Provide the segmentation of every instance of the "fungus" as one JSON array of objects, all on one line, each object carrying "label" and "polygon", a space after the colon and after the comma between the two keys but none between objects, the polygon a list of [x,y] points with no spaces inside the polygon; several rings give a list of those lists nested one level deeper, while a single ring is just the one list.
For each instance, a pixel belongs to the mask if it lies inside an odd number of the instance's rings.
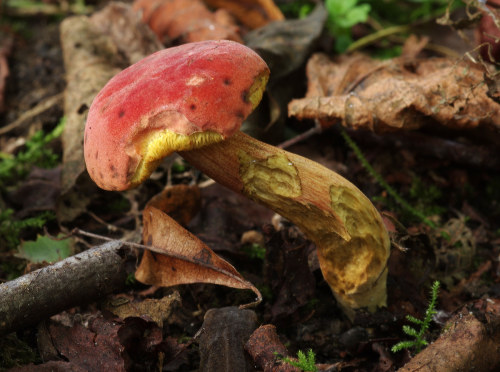
[{"label": "fungus", "polygon": [[122,190],[137,186],[156,168],[164,156],[177,151],[192,165],[226,187],[267,206],[294,223],[316,244],[321,269],[335,296],[349,316],[355,308],[367,307],[370,311],[386,304],[386,264],[389,254],[389,238],[379,213],[363,193],[340,175],[310,160],[259,141],[239,131],[240,124],[260,102],[269,74],[268,66],[254,51],[238,43],[223,40],[190,43],[160,51],[127,68],[113,78],[96,97],[90,109],[85,130],[84,151],[88,171],[93,180],[101,187],[108,190]]}]

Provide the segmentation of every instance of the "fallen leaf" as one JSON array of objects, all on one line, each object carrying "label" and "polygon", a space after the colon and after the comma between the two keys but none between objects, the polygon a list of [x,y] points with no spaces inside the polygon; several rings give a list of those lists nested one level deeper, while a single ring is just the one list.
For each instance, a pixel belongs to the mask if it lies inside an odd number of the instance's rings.
[{"label": "fallen leaf", "polygon": [[163,47],[148,28],[144,26],[129,6],[112,3],[100,11],[95,13],[91,17],[83,16],[68,17],[61,23],[60,31],[67,85],[64,94],[64,114],[66,118],[66,125],[62,136],[63,148],[62,194],[67,193],[75,184],[80,176],[85,170],[82,141],[87,113],[93,99],[106,82],[128,65]]},{"label": "fallen leaf", "polygon": [[500,6],[500,0],[488,0],[487,4],[477,1],[481,9],[482,16],[476,31],[477,44],[481,45],[480,51],[484,60],[494,63],[500,63],[500,10],[498,9]]},{"label": "fallen leaf", "polygon": [[211,283],[235,288],[252,290],[257,296],[259,302],[261,298],[260,292],[249,282],[244,279],[229,263],[217,256],[214,252],[195,236],[186,230],[168,215],[153,207],[147,207],[143,213],[143,240],[154,252],[145,251],[140,264],[135,274],[137,280],[145,284],[160,286],[172,286],[180,284],[197,283]]},{"label": "fallen leaf", "polygon": [[302,19],[294,19],[271,23],[266,26],[247,33],[244,38],[246,45],[254,50],[264,59],[271,69],[270,84],[274,81],[287,75],[301,67],[317,45],[316,44],[323,31],[328,14],[326,10],[322,4],[318,4],[310,15]]},{"label": "fallen leaf", "polygon": [[[127,317],[123,322],[116,332],[121,345],[125,347],[125,359],[129,361],[127,371],[155,370],[158,368],[159,354],[160,350],[170,349],[168,345],[163,346],[163,329],[159,327],[156,323],[140,317]],[[103,322],[110,322],[108,321],[103,319]]]},{"label": "fallen leaf", "polygon": [[281,11],[272,0],[203,0],[212,7],[225,9],[238,19],[241,23],[252,29],[260,28],[273,21],[282,21],[285,17]]},{"label": "fallen leaf", "polygon": [[52,341],[59,354],[71,363],[90,371],[126,371],[125,364],[122,354],[125,349],[120,343],[117,334],[120,325],[114,325],[114,333],[107,330],[105,333],[101,327],[93,331],[88,329],[76,322],[71,328],[54,323],[49,325],[49,330]]},{"label": "fallen leaf", "polygon": [[287,106],[291,99],[303,93],[302,67],[316,47],[324,28],[327,17],[327,13],[320,1],[316,6],[312,13],[303,19],[293,19],[270,23],[265,26],[251,31],[244,35],[244,44],[256,51],[267,63],[271,71],[270,79],[263,101],[242,125],[242,131],[265,142],[274,143],[283,141],[284,131],[287,118]]},{"label": "fallen leaf", "polygon": [[487,72],[481,65],[445,58],[423,59],[413,59],[397,58],[385,61],[374,60],[367,56],[358,54],[342,56],[334,61],[324,54],[319,53],[312,56],[307,64],[308,88],[306,98],[291,101],[288,107],[290,116],[294,116],[300,119],[318,119],[324,128],[339,122],[344,126],[356,129],[364,128],[376,132],[383,132],[401,130],[413,130],[425,126],[439,124],[452,129],[467,129],[479,127],[498,129],[500,125],[500,104],[488,96],[488,88],[484,81],[484,76]]},{"label": "fallen leaf", "polygon": [[123,319],[130,317],[139,317],[146,315],[157,324],[160,328],[163,327],[163,323],[170,315],[175,308],[182,301],[178,292],[175,292],[170,295],[164,297],[160,299],[148,299],[138,302],[133,302],[127,301],[123,303],[121,301],[117,304],[113,301],[108,301],[103,308]]},{"label": "fallen leaf", "polygon": [[131,5],[117,2],[111,2],[100,11],[93,14],[90,19],[91,22],[101,34],[109,36],[120,52],[125,55],[129,64],[135,63],[147,56],[161,49],[164,47],[149,27],[140,21],[140,17]]},{"label": "fallen leaf", "polygon": [[73,363],[62,361],[49,361],[42,364],[30,364],[9,369],[9,372],[88,372],[88,370]]},{"label": "fallen leaf", "polygon": [[201,195],[199,187],[196,185],[189,185],[180,184],[176,185],[168,185],[158,194],[154,196],[148,201],[147,206],[156,208],[167,214],[181,225],[186,226],[200,210],[201,206]]},{"label": "fallen leaf", "polygon": [[225,10],[219,10],[215,12],[211,12],[205,5],[202,0],[135,0],[133,8],[142,15],[142,21],[150,26],[153,31],[163,43],[170,43],[170,41],[175,41],[179,43],[185,43],[206,40],[224,39],[242,42],[241,38],[239,35],[239,29],[230,15]]},{"label": "fallen leaf", "polygon": [[73,254],[72,244],[71,239],[55,240],[46,236],[41,236],[39,235],[36,241],[24,241],[20,246],[16,257],[25,259],[32,263],[44,263],[42,262],[53,263],[65,259]]}]

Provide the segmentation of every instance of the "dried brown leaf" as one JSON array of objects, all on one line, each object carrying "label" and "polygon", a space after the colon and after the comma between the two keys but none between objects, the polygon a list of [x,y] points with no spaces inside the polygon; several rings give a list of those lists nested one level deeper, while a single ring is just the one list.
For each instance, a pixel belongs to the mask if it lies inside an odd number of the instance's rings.
[{"label": "dried brown leaf", "polygon": [[180,224],[185,227],[198,212],[201,207],[201,195],[199,187],[196,185],[187,185],[180,184],[176,185],[167,185],[162,192],[154,196],[148,201],[147,206],[154,207],[162,211],[167,214]]},{"label": "dried brown leaf", "polygon": [[233,266],[219,257],[199,239],[186,230],[168,215],[153,207],[147,207],[143,213],[144,226],[143,231],[143,241],[149,246],[153,247],[154,252],[145,251],[141,262],[135,274],[138,281],[147,284],[161,286],[169,286],[192,283],[211,283],[241,289],[250,289],[261,299],[259,291],[239,274]]},{"label": "dried brown leaf", "polygon": [[202,0],[135,0],[133,5],[134,9],[142,14],[142,20],[149,25],[158,38],[164,42],[174,40],[184,43],[206,40],[219,39],[227,39],[242,42],[241,38],[239,35],[239,29],[232,18],[226,11],[222,10],[211,12],[205,5]]},{"label": "dried brown leaf", "polygon": [[67,17],[61,24],[60,29],[61,44],[63,53],[67,84],[64,94],[64,111],[66,119],[66,125],[62,136],[63,150],[62,193],[68,192],[75,184],[77,179],[85,170],[82,139],[88,110],[94,97],[110,78],[117,74],[120,70],[132,63],[161,48],[162,46],[148,28],[144,26],[130,7],[123,4],[111,3],[100,11],[93,14],[92,17],[80,16]]},{"label": "dried brown leaf", "polygon": [[500,63],[500,23],[499,19],[500,15],[500,0],[491,0],[482,6],[482,16],[476,31],[477,44],[481,45],[480,51],[484,60],[494,63]]},{"label": "dried brown leaf", "polygon": [[206,3],[215,8],[222,8],[227,10],[239,20],[243,24],[252,29],[259,28],[273,21],[281,21],[285,18],[281,11],[272,0],[204,0]]},{"label": "dried brown leaf", "polygon": [[121,301],[115,302],[111,300],[104,305],[104,309],[108,310],[117,316],[123,319],[130,317],[139,317],[146,315],[157,324],[160,328],[163,327],[163,323],[170,315],[175,308],[182,301],[178,292],[175,292],[160,299],[146,299],[140,302],[131,302],[127,301],[122,303]]},{"label": "dried brown leaf", "polygon": [[103,328],[90,330],[77,323],[70,327],[63,326],[56,323],[49,324],[49,330],[52,342],[60,355],[72,363],[87,370],[94,370],[126,371],[125,364],[122,354],[125,348],[120,344],[117,333],[119,325],[113,325],[111,331]]},{"label": "dried brown leaf", "polygon": [[500,104],[488,96],[488,88],[484,81],[484,76],[487,72],[479,65],[445,58],[423,59],[398,58],[386,61],[375,60],[363,55],[342,56],[336,60],[332,60],[323,54],[314,54],[308,62],[307,71],[309,84],[306,98],[293,100],[289,105],[289,116],[294,116],[300,119],[318,119],[325,128],[339,121],[346,127],[367,129],[377,132],[417,129],[425,125],[439,124],[453,129],[468,129],[480,126],[498,128],[500,124]]}]

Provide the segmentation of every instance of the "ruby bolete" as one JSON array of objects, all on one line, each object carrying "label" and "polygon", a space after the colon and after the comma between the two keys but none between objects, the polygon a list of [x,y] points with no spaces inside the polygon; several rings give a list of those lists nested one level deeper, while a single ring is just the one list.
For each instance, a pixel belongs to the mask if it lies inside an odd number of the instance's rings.
[{"label": "ruby bolete", "polygon": [[238,43],[229,41],[209,41],[186,44],[156,52],[124,70],[111,79],[95,98],[89,111],[85,132],[84,146],[85,160],[90,177],[101,187],[110,190],[124,190],[138,185],[146,179],[164,157],[174,151],[187,150],[223,140],[239,130],[241,123],[260,102],[269,74],[269,69],[263,60],[248,48]]},{"label": "ruby bolete", "polygon": [[189,162],[219,183],[267,206],[299,226],[317,246],[321,269],[334,294],[348,315],[353,315],[353,309],[366,307],[370,310],[386,304],[386,290],[387,262],[390,245],[388,235],[377,210],[363,193],[343,177],[310,160],[261,142],[238,131],[241,123],[261,99],[269,73],[266,63],[252,50],[238,43],[227,41],[209,41],[182,45],[159,52],[124,70],[110,81],[96,97],[89,112],[85,134],[85,158],[90,175],[102,189],[123,190],[137,185],[151,173],[165,155],[177,150]]}]

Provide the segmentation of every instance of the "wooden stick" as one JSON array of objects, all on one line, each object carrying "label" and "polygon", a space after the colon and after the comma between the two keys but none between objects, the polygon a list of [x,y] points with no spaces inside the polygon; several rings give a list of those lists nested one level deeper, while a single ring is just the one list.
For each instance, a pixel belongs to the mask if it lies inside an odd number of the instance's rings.
[{"label": "wooden stick", "polygon": [[111,293],[125,288],[127,273],[125,269],[127,258],[135,257],[130,248],[118,241],[111,241],[58,262],[54,264],[29,273],[18,278],[0,285],[0,334],[5,334],[20,329],[35,325],[42,320],[69,308],[91,302],[101,298]]}]

